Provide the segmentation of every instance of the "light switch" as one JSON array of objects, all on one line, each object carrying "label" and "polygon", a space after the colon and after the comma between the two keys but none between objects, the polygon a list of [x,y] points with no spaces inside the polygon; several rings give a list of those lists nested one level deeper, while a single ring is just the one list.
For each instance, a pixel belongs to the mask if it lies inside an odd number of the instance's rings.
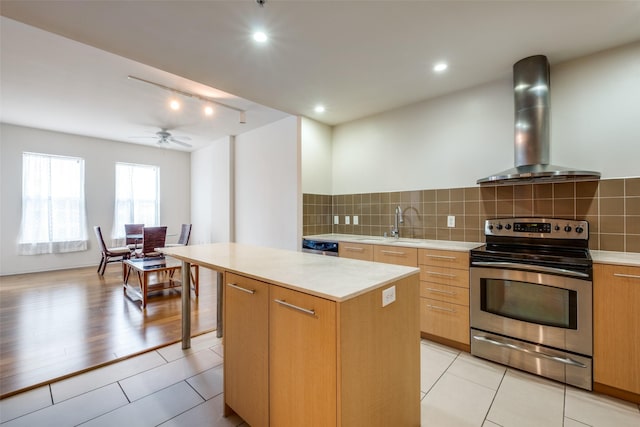
[{"label": "light switch", "polygon": [[353,225],[358,225],[359,223],[358,216],[354,215],[353,218]]},{"label": "light switch", "polygon": [[350,216],[345,216],[345,224],[348,225],[350,224]]},{"label": "light switch", "polygon": [[336,215],[334,217],[334,224],[338,225],[339,223],[339,217],[340,216]]},{"label": "light switch", "polygon": [[447,218],[447,225],[450,229],[451,228],[455,227],[455,216],[451,215],[450,214]]}]

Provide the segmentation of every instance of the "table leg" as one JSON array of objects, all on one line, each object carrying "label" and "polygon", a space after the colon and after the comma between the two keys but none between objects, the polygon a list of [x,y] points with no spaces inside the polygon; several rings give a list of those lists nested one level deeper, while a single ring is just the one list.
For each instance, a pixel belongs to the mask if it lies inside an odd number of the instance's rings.
[{"label": "table leg", "polygon": [[191,334],[191,309],[190,286],[190,277],[191,267],[190,263],[186,261],[182,261],[182,290],[181,294],[182,302],[182,349],[186,349],[190,348]]},{"label": "table leg", "polygon": [[216,272],[217,288],[217,317],[216,336],[220,339],[223,335],[223,315],[222,311],[223,307],[223,272]]},{"label": "table leg", "polygon": [[148,279],[149,274],[147,271],[143,271],[142,275],[143,277],[143,281],[142,279],[143,284],[142,291],[142,308],[144,309],[146,308],[147,300]]}]

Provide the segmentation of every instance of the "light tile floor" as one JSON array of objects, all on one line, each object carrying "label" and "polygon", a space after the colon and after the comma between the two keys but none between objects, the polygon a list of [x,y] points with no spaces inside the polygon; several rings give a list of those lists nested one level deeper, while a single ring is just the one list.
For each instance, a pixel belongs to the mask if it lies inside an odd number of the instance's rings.
[{"label": "light tile floor", "polygon": [[[222,350],[220,340],[210,333],[192,339],[192,348],[184,351],[176,344],[26,392],[0,401],[0,421],[3,426],[143,426],[212,426],[217,427],[246,426],[239,417],[222,417],[223,397]],[[640,408],[635,404],[588,392],[497,365],[447,347],[423,340],[421,346],[421,422],[423,426],[470,426],[493,427],[497,426],[632,427],[640,427]]]}]

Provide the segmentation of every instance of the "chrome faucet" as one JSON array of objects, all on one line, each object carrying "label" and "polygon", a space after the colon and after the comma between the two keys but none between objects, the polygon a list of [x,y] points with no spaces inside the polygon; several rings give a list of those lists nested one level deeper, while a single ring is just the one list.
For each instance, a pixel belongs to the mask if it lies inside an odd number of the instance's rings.
[{"label": "chrome faucet", "polygon": [[399,224],[400,224],[404,223],[403,218],[402,210],[400,206],[397,206],[395,210],[395,217],[394,226],[391,231],[391,235],[397,239],[400,237],[399,228]]}]

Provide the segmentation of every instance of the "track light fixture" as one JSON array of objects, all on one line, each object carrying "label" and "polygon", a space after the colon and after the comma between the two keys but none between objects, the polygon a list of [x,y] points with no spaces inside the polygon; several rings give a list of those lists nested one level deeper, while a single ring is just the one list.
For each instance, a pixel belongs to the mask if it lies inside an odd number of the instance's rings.
[{"label": "track light fixture", "polygon": [[244,124],[246,123],[246,111],[223,103],[211,98],[197,94],[166,86],[166,85],[161,84],[137,77],[129,75],[128,77],[129,79],[137,81],[151,85],[173,93],[192,98],[194,98],[209,104],[213,104],[218,105],[235,111],[240,112],[239,123]]}]

